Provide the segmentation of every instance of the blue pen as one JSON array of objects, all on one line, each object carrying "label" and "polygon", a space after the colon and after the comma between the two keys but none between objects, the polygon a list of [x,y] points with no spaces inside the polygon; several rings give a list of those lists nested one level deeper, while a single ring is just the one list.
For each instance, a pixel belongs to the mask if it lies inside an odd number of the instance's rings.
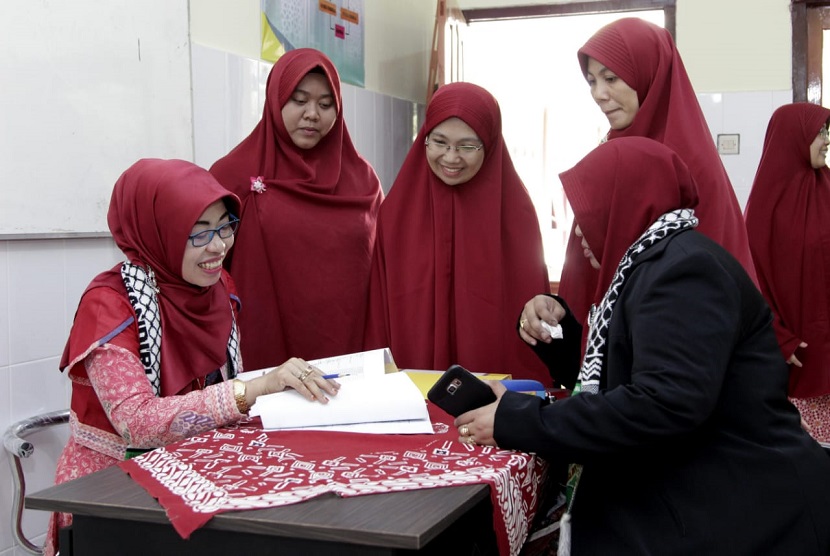
[{"label": "blue pen", "polygon": [[330,379],[334,379],[346,376],[350,376],[350,374],[346,374],[334,373],[335,374],[331,374],[323,375],[322,378],[327,380]]}]

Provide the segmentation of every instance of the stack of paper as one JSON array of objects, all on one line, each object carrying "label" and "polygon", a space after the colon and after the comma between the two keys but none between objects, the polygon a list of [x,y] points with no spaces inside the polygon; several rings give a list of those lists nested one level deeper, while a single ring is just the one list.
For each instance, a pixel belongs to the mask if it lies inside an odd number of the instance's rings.
[{"label": "stack of paper", "polygon": [[[326,374],[340,374],[353,376],[374,377],[398,371],[389,348],[378,349],[307,361]],[[240,373],[236,378],[243,380],[250,380],[261,376],[272,370],[274,367]]]},{"label": "stack of paper", "polygon": [[409,434],[433,432],[426,405],[420,390],[405,373],[397,372],[370,377],[351,376],[338,379],[341,386],[337,396],[330,396],[327,404],[310,401],[293,390],[260,396],[251,410],[251,416],[261,416],[264,429],[277,430],[311,428],[356,432]]}]

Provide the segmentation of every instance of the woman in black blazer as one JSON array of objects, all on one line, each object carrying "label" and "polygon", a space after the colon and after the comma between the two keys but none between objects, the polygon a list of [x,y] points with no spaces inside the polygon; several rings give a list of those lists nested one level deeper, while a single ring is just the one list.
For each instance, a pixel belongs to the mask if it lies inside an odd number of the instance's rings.
[{"label": "woman in black blazer", "polygon": [[[499,400],[457,418],[461,440],[538,453],[549,460],[570,462],[568,510],[563,520],[559,554],[667,555],[830,555],[830,458],[801,427],[798,412],[787,400],[787,367],[779,352],[768,306],[740,264],[720,246],[694,230],[697,191],[687,167],[672,150],[648,138],[622,138],[601,145],[561,177],[587,257],[600,275],[583,363],[577,368],[581,328],[561,298],[540,295],[523,308],[520,333],[563,383],[575,385],[575,395],[545,406],[539,398],[494,387]],[[551,340],[541,322],[563,326],[563,340]]]}]

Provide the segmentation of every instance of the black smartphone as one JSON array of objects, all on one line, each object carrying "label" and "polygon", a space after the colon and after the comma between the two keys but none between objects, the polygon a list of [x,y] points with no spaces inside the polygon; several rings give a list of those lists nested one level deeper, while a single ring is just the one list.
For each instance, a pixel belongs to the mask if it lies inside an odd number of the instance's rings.
[{"label": "black smartphone", "polygon": [[489,386],[462,366],[456,364],[449,367],[427,393],[428,399],[448,413],[455,417],[473,409],[489,404],[496,400],[496,396]]}]

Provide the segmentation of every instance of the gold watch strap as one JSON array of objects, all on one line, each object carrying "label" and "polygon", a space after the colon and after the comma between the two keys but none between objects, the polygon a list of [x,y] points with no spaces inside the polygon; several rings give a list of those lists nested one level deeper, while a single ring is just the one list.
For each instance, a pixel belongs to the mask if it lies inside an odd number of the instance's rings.
[{"label": "gold watch strap", "polygon": [[239,412],[243,414],[248,414],[250,410],[246,397],[246,384],[244,381],[237,379],[233,379],[233,391],[236,404]]}]

